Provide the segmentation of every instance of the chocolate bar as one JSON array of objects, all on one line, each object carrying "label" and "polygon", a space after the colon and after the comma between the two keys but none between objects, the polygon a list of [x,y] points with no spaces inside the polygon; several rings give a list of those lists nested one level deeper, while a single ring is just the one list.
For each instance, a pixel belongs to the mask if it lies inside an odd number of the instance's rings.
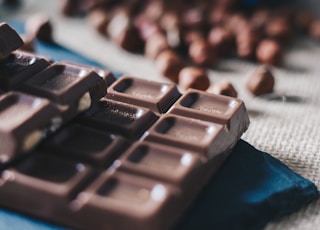
[{"label": "chocolate bar", "polygon": [[221,166],[249,124],[249,120],[244,103],[239,99],[216,95],[193,89],[181,93],[174,84],[155,82],[127,76],[116,79],[110,71],[68,62],[45,61],[35,54],[21,53],[22,57],[29,57],[36,62],[40,60],[42,64],[37,67],[28,64],[21,66],[20,58],[12,58],[20,55],[20,51],[14,51],[1,62],[0,72],[11,68],[10,74],[0,76],[5,84],[0,100],[0,206],[15,211],[65,226],[78,229],[131,229],[168,229],[173,227],[192,203],[209,180]]}]

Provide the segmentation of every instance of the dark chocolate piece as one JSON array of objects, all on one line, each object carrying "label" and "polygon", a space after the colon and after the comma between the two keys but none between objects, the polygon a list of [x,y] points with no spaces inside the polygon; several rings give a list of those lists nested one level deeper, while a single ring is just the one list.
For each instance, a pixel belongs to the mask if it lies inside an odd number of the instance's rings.
[{"label": "dark chocolate piece", "polygon": [[23,41],[14,29],[10,27],[7,23],[2,22],[1,24],[0,22],[0,61],[5,58],[12,52],[18,49],[22,46],[23,46]]},{"label": "dark chocolate piece", "polygon": [[150,81],[131,77],[123,76],[116,82],[112,86],[108,88],[106,97],[114,100],[132,104],[135,105],[145,107],[150,109],[156,113],[165,113],[173,103],[177,100],[180,95],[177,88],[174,84],[167,84]]}]

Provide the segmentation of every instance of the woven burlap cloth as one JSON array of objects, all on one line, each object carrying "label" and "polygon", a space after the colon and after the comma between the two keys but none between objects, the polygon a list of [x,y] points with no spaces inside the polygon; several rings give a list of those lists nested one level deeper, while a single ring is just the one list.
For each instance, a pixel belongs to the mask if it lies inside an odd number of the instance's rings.
[{"label": "woven burlap cloth", "polygon": [[[254,97],[246,90],[245,81],[247,75],[257,68],[258,64],[235,59],[223,60],[215,67],[209,70],[210,79],[212,83],[228,80],[233,83],[238,92],[238,97],[245,102],[251,120],[250,129],[241,137],[258,149],[269,153],[283,162],[297,173],[312,181],[320,188],[320,41],[316,42],[306,37],[299,37],[286,46],[285,61],[283,67],[272,69],[276,82],[274,93],[263,98]],[[7,18],[21,18],[38,11],[48,11],[53,21],[55,31],[54,35],[57,42],[71,49],[83,54],[114,70],[134,76],[157,81],[169,82],[161,76],[155,68],[154,63],[140,55],[130,54],[118,48],[105,38],[97,35],[86,21],[78,18],[74,19],[61,18],[56,1],[35,1],[30,1],[21,12],[8,12]],[[290,215],[268,224],[266,229],[303,229],[307,230],[320,228],[320,201],[315,201]]]}]

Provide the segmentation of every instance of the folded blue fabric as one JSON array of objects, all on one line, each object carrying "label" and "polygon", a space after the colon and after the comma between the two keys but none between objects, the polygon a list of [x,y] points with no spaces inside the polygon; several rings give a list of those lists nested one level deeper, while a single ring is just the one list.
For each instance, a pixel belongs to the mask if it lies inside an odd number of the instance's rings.
[{"label": "folded blue fabric", "polygon": [[[294,172],[278,160],[267,154],[256,149],[244,141],[240,140],[225,163],[208,185],[201,193],[196,201],[175,228],[178,230],[211,229],[246,230],[263,228],[270,221],[295,211],[312,201],[318,198],[319,194],[317,188],[311,181],[307,180]],[[61,228],[5,210],[0,210],[0,229],[48,230]],[[55,61],[66,60],[101,67],[100,65],[58,45],[51,45],[39,43],[37,49],[38,53],[52,57]]]},{"label": "folded blue fabric", "polygon": [[217,229],[221,230],[226,229],[230,230],[233,229],[259,229],[266,225],[270,221],[296,211],[304,205],[318,198],[318,192],[316,186],[308,180],[295,173],[282,163],[268,154],[260,151],[256,149],[244,141],[240,140],[231,155],[220,170],[205,189],[183,220],[179,225],[177,229]]}]

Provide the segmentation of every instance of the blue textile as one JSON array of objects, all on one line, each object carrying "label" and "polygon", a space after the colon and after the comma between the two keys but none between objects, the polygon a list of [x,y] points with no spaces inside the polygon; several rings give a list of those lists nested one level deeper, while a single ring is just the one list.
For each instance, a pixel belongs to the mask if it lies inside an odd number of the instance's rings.
[{"label": "blue textile", "polygon": [[[207,187],[203,190],[193,206],[189,210],[175,228],[176,230],[211,229],[246,230],[263,228],[270,221],[293,212],[305,205],[318,198],[319,194],[317,188],[311,181],[307,180],[294,172],[278,160],[266,153],[260,151],[244,141],[240,140],[227,160],[221,169],[210,182]],[[62,229],[62,228],[12,212],[0,209],[0,229],[23,230],[43,230]],[[85,58],[58,45],[47,45],[39,43],[37,48],[40,54],[50,56],[56,61],[65,60],[101,67],[99,64]]]}]

